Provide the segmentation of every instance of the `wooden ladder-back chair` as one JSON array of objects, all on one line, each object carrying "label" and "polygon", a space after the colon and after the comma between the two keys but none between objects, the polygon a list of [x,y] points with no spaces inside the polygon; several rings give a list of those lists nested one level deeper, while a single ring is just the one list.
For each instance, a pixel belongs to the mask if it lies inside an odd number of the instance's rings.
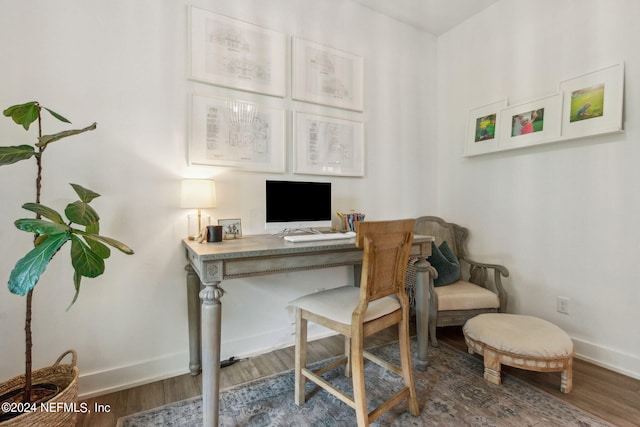
[{"label": "wooden ladder-back chair", "polygon": [[[409,343],[409,305],[404,288],[406,268],[413,237],[414,219],[390,221],[357,222],[356,246],[364,249],[360,288],[351,286],[340,287],[304,296],[291,303],[296,309],[295,380],[295,403],[301,406],[305,401],[305,383],[309,379],[355,409],[358,427],[366,426],[407,397],[410,414],[420,415],[413,379]],[[327,327],[345,336],[345,356],[314,372],[306,367],[307,321]],[[372,411],[368,412],[365,388],[364,365],[365,358],[403,377],[404,387]],[[364,350],[364,338],[394,324],[398,324],[400,357],[400,368]],[[333,386],[319,375],[345,364],[345,375],[353,377],[353,396],[348,395]]]},{"label": "wooden ladder-back chair", "polygon": [[[414,230],[415,235],[429,235],[435,238],[432,248],[432,254],[429,260],[433,267],[431,271],[436,280],[430,280],[429,288],[429,334],[431,346],[438,346],[435,327],[464,325],[467,320],[481,313],[505,311],[508,297],[500,279],[509,275],[507,268],[501,265],[481,263],[473,260],[468,256],[466,247],[470,230],[455,223],[449,223],[441,218],[433,216],[424,216],[416,219]],[[412,266],[417,260],[409,260],[407,287],[407,293],[412,295],[415,287],[415,275],[412,270]],[[438,259],[433,260],[433,256],[443,255],[447,258],[447,248],[441,247],[446,241],[452,263],[448,265],[445,259],[439,271]],[[455,269],[448,268],[458,262],[458,271],[456,276]],[[442,279],[440,284],[438,278]]]}]

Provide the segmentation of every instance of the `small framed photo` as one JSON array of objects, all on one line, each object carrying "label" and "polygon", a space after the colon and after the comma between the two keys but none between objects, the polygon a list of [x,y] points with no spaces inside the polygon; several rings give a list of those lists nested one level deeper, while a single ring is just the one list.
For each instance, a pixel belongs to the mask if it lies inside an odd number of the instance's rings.
[{"label": "small framed photo", "polygon": [[299,112],[295,112],[294,125],[294,136],[295,134],[293,173],[302,174],[344,176],[360,177],[364,176],[365,153],[364,142],[364,122]]},{"label": "small framed photo", "polygon": [[219,219],[217,224],[223,227],[223,238],[226,240],[230,240],[242,237],[241,219],[237,218],[232,219]]},{"label": "small framed photo", "polygon": [[500,124],[499,120],[500,111],[507,106],[507,100],[505,99],[497,102],[473,109],[469,112],[468,123],[468,132],[464,149],[464,156],[471,156],[495,151],[498,147]]},{"label": "small framed photo", "polygon": [[562,118],[562,138],[576,138],[603,133],[619,131],[623,129],[622,118],[624,86],[623,88],[624,72],[623,62],[585,75],[560,82],[559,89],[563,95]]},{"label": "small framed photo", "polygon": [[561,94],[553,94],[536,100],[503,109],[500,114],[500,137],[498,149],[503,150],[531,146],[556,141],[560,138]]}]

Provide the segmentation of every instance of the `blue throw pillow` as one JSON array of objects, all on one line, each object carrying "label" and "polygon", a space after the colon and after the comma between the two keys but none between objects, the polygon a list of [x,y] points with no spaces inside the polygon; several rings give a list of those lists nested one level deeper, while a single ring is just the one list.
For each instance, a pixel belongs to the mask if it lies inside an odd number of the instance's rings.
[{"label": "blue throw pillow", "polygon": [[459,262],[456,256],[445,240],[443,242],[438,248],[433,241],[432,244],[432,254],[427,259],[431,265],[435,268],[438,273],[438,277],[434,281],[434,286],[444,286],[455,282],[460,279],[460,267]]}]

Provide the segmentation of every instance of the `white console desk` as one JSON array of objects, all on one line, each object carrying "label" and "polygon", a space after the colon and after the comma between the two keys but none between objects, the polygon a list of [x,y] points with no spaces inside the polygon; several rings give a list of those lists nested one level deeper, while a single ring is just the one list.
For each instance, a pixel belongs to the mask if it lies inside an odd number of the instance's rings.
[{"label": "white console desk", "polygon": [[[196,376],[202,368],[203,418],[205,426],[218,426],[221,319],[221,298],[225,292],[220,286],[222,280],[288,272],[343,266],[354,266],[354,284],[359,285],[362,259],[362,250],[355,247],[355,239],[320,241],[304,243],[290,243],[279,237],[270,235],[256,235],[215,243],[200,243],[184,239],[183,244],[189,264],[185,267],[187,273],[188,310],[189,316],[190,372]],[[416,305],[418,356],[415,362],[419,369],[425,370],[427,362],[428,325],[428,297],[429,263],[425,260],[431,253],[432,237],[415,235],[410,256],[421,258],[417,264]]]}]

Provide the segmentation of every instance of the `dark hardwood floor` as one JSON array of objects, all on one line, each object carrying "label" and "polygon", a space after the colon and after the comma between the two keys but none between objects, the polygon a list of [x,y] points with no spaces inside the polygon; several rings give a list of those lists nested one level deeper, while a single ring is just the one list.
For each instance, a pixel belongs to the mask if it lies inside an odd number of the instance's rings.
[{"label": "dark hardwood floor", "polygon": [[[512,375],[565,401],[619,426],[640,426],[640,380],[636,380],[581,360],[574,360],[573,391],[569,394],[564,394],[559,391],[560,373],[542,373],[525,371],[503,366],[503,375]],[[119,417],[196,396],[201,395],[201,376],[185,375],[180,376],[117,392],[96,397],[85,401],[92,409],[97,405],[110,408],[108,412],[79,414],[77,426],[106,427],[114,427]],[[261,377],[292,369],[294,364],[294,354],[293,347],[289,347],[252,358],[239,361],[235,364],[221,370],[221,389]],[[325,359],[340,354],[343,350],[343,340],[334,336],[309,343],[308,352],[309,362]],[[466,347],[460,327],[438,328],[438,340],[466,352]],[[386,330],[366,339],[367,346],[382,344],[397,339],[396,330]]]}]

